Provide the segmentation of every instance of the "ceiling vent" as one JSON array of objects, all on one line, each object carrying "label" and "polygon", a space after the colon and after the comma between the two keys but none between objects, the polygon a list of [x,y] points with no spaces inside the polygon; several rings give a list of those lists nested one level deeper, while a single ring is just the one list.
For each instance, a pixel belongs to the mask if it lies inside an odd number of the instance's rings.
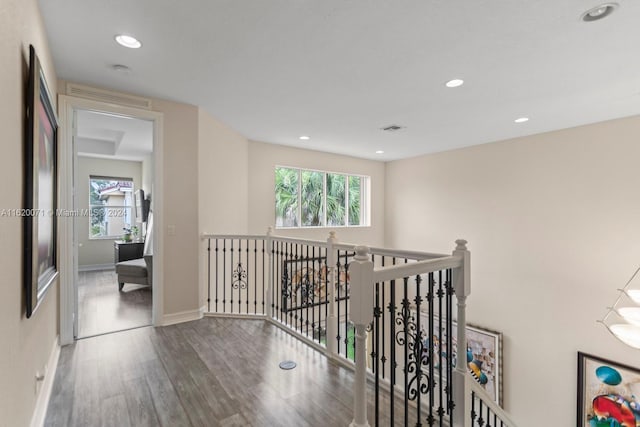
[{"label": "ceiling vent", "polygon": [[381,128],[381,130],[389,132],[395,132],[405,128],[403,126],[395,125],[391,125]]},{"label": "ceiling vent", "polygon": [[130,107],[148,110],[152,109],[152,103],[150,99],[96,88],[72,83],[67,83],[66,94],[70,96],[85,98],[106,103],[113,104],[120,106]]}]

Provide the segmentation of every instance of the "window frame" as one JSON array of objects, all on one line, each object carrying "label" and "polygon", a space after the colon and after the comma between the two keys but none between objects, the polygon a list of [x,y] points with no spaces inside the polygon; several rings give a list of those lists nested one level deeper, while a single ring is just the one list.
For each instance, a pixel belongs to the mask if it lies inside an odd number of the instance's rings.
[{"label": "window frame", "polygon": [[[273,185],[274,191],[274,225],[276,229],[316,229],[339,228],[358,228],[371,227],[371,205],[370,203],[371,177],[363,174],[331,171],[311,168],[296,167],[276,164],[274,168],[274,179],[276,174],[276,169],[288,169],[297,171],[297,196],[296,221],[298,225],[292,226],[277,225],[277,213],[275,210],[275,180]],[[302,171],[321,173],[323,176],[323,204],[322,225],[303,225],[302,212]],[[340,175],[345,177],[345,212],[344,225],[327,225],[327,174],[336,175]],[[355,177],[360,178],[360,225],[349,225],[349,177]]]},{"label": "window frame", "polygon": [[[109,209],[129,209],[129,214],[130,222],[129,226],[132,227],[136,225],[134,194],[135,190],[135,186],[134,179],[129,177],[123,177],[100,175],[89,175],[89,181],[88,204],[89,210],[88,233],[88,240],[121,240],[124,234],[124,230],[117,234],[102,236],[92,236],[92,219],[94,215],[94,209],[104,209],[105,211]],[[92,181],[99,181],[97,180],[123,182],[131,182],[131,205],[98,205],[91,202]],[[123,216],[123,227],[127,224],[125,221],[126,216]]]}]

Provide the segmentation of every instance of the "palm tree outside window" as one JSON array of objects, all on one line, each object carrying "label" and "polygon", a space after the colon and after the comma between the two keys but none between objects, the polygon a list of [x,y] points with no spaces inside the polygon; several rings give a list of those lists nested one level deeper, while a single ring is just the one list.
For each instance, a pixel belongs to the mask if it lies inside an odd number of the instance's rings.
[{"label": "palm tree outside window", "polygon": [[365,196],[368,192],[369,177],[313,170],[284,167],[275,167],[275,193],[276,227],[282,228],[301,227],[329,227],[362,226],[368,225],[368,207]]}]

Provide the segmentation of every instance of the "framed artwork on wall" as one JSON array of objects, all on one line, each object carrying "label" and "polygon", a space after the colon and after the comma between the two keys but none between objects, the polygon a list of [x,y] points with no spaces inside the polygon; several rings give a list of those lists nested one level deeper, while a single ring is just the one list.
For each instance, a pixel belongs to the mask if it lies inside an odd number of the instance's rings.
[{"label": "framed artwork on wall", "polygon": [[23,230],[23,275],[26,305],[26,316],[30,318],[42,301],[47,291],[58,275],[57,264],[57,225],[56,221],[57,195],[57,121],[43,72],[33,46],[30,46],[30,66],[27,87],[27,99],[25,141],[25,160]]},{"label": "framed artwork on wall", "polygon": [[[467,342],[467,349],[466,360],[469,373],[486,391],[498,405],[502,406],[502,334],[497,332],[467,324],[465,331]],[[445,363],[448,358],[454,367],[457,362],[457,322],[452,322],[452,349],[447,348],[447,339],[446,322],[443,317],[441,323],[438,315],[434,316],[432,335],[427,334],[428,324],[428,312],[421,312],[420,326],[423,331],[422,336],[425,341],[423,345],[423,351],[428,348],[429,341],[434,345],[434,353],[440,356],[434,362],[436,367]]]},{"label": "framed artwork on wall", "polygon": [[640,369],[622,364],[584,353],[578,351],[578,391],[577,418],[579,427],[604,427],[614,426],[635,427],[640,426]]}]

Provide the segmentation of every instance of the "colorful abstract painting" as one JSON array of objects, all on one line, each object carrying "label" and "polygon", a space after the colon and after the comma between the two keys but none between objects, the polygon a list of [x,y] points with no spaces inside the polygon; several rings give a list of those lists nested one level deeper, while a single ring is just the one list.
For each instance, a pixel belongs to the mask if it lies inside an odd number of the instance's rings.
[{"label": "colorful abstract painting", "polygon": [[[466,347],[467,351],[466,357],[467,365],[470,373],[474,378],[498,404],[502,406],[502,387],[501,368],[502,364],[501,355],[502,334],[474,326],[466,325],[465,332],[467,343]],[[433,361],[435,369],[449,359],[453,367],[457,362],[457,324],[454,320],[452,327],[452,349],[447,348],[447,335],[445,318],[440,322],[439,316],[434,316],[433,333],[427,335],[428,323],[428,313],[422,311],[420,324],[423,331],[422,336],[424,340],[423,347],[423,352],[428,351],[429,343],[433,345],[433,353],[440,356]]]},{"label": "colorful abstract painting", "polygon": [[640,370],[635,368],[583,353],[578,352],[578,427],[640,427]]}]

